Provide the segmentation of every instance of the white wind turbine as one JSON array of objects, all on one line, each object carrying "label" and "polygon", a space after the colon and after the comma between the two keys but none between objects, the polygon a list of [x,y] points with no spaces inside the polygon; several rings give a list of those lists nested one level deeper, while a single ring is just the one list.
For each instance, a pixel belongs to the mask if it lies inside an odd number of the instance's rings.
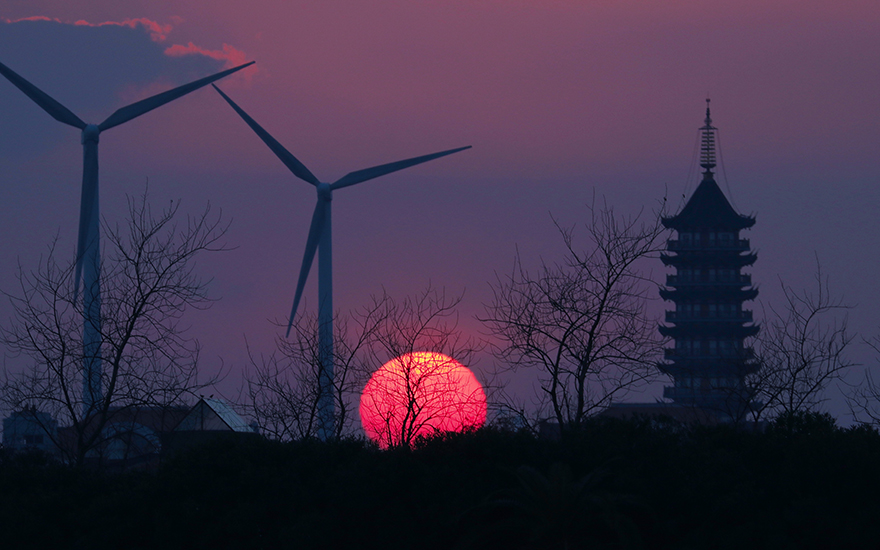
[{"label": "white wind turbine", "polygon": [[118,109],[100,124],[87,124],[60,103],[0,62],[0,73],[51,116],[60,122],[81,130],[81,141],[84,151],[84,159],[75,274],[75,299],[78,292],[81,275],[83,280],[83,308],[84,322],[83,335],[84,357],[83,374],[84,378],[83,397],[84,414],[88,415],[102,399],[101,330],[100,256],[99,230],[98,143],[101,132],[122,124],[254,63],[250,62],[166,91]]},{"label": "white wind turbine", "polygon": [[318,416],[320,436],[324,439],[331,437],[334,423],[333,378],[334,337],[333,331],[331,207],[332,195],[334,191],[470,148],[470,146],[462,147],[363,169],[348,174],[331,184],[319,181],[305,166],[215,85],[213,86],[218,92],[295,176],[315,186],[318,200],[313,214],[286,335],[289,336],[293,322],[316,251],[320,251],[318,260],[319,306],[319,361],[321,366],[319,384]]}]

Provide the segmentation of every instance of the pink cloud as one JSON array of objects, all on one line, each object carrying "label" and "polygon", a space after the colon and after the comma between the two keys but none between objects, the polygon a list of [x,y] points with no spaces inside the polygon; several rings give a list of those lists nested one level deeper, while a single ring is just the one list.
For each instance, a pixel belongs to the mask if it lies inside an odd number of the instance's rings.
[{"label": "pink cloud", "polygon": [[[33,16],[13,20],[0,17],[0,21],[10,24],[25,21],[43,21],[78,26],[96,27],[111,26],[129,27],[133,29],[141,27],[147,31],[154,42],[165,42],[174,26],[182,23],[183,19],[177,16],[171,17],[172,23],[164,24],[145,18],[134,18],[121,21],[107,21],[96,23],[80,20],[72,22],[44,16]],[[247,58],[243,51],[224,43],[221,50],[211,50],[197,46],[192,41],[186,45],[174,44],[165,49],[164,54],[173,57],[178,57],[188,55],[200,55],[225,62],[225,67],[230,68],[245,63]]]},{"label": "pink cloud", "polygon": [[185,46],[177,44],[168,47],[164,52],[167,56],[176,57],[191,55],[202,55],[217,60],[225,61],[225,67],[229,68],[243,64],[248,60],[245,53],[230,45],[224,43],[221,50],[209,50],[196,45],[191,41]]}]

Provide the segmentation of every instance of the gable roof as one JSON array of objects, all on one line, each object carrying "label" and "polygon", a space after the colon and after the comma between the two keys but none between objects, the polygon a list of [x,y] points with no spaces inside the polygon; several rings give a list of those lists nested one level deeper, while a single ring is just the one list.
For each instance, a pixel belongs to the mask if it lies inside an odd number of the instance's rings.
[{"label": "gable roof", "polygon": [[220,431],[253,432],[252,428],[224,400],[212,398],[202,398],[189,412],[174,429],[174,431]]}]

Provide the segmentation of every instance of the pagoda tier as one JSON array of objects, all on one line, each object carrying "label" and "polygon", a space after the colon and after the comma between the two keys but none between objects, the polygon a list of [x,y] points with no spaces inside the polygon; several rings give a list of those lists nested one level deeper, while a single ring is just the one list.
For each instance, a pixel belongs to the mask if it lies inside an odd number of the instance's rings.
[{"label": "pagoda tier", "polygon": [[725,267],[740,268],[750,266],[758,259],[756,253],[740,254],[731,254],[720,251],[710,251],[705,251],[705,254],[680,253],[673,255],[662,253],[660,257],[665,266],[680,267],[701,267],[704,262],[707,266],[718,267]]},{"label": "pagoda tier", "polygon": [[674,339],[675,347],[666,349],[658,370],[674,378],[674,385],[664,389],[664,396],[676,402],[705,409],[727,418],[738,418],[751,407],[751,398],[746,390],[745,376],[758,368],[752,349],[745,345],[745,339],[757,335],[759,327],[753,324],[752,312],[743,309],[743,302],[756,298],[758,291],[752,287],[751,275],[741,273],[742,268],[752,265],[757,260],[748,240],[740,238],[739,231],[752,227],[756,218],[741,215],[735,211],[714,180],[716,128],[712,126],[708,106],[705,125],[702,129],[701,165],[704,169],[703,180],[679,214],[662,219],[664,226],[677,232],[676,238],[668,240],[666,253],[660,255],[664,265],[676,268],[676,274],[667,276],[665,288],[660,290],[660,297],[675,303],[675,311],[666,312],[665,325],[658,327],[662,336]]},{"label": "pagoda tier", "polygon": [[[691,336],[704,338],[732,336],[737,339],[743,339],[749,337],[756,336],[759,331],[759,327],[755,325],[744,325],[740,322],[713,322],[709,320],[703,320],[690,323],[683,323],[678,321],[675,326],[659,326],[659,332],[665,337],[678,338]],[[676,313],[674,312],[667,312],[667,319],[669,319],[668,313]],[[748,313],[751,318],[751,312],[742,312]]]},{"label": "pagoda tier", "polygon": [[[707,300],[719,298],[719,292],[722,288],[717,285],[708,285],[700,286],[695,285],[686,287],[681,286],[675,290],[665,289],[660,289],[659,294],[662,299],[678,303],[688,300]],[[741,301],[745,301],[754,300],[758,294],[758,290],[754,288],[743,289],[739,287],[734,287],[734,292],[729,295],[734,299]]]},{"label": "pagoda tier", "polygon": [[687,376],[694,378],[706,378],[704,370],[706,362],[712,362],[714,367],[712,377],[726,377],[735,376],[740,377],[757,370],[758,364],[754,359],[754,352],[752,348],[744,348],[722,359],[709,354],[680,356],[676,357],[677,350],[667,349],[665,354],[668,359],[676,361],[672,363],[660,363],[661,371],[674,377]]}]

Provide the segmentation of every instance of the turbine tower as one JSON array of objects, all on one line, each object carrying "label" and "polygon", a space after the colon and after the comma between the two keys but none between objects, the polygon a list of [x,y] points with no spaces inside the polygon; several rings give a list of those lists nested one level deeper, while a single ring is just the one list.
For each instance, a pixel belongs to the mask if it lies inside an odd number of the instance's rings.
[{"label": "turbine tower", "polygon": [[314,186],[317,191],[317,203],[313,214],[286,334],[289,334],[316,251],[320,251],[318,260],[319,306],[319,360],[320,364],[318,414],[320,437],[325,440],[331,437],[334,424],[334,404],[332,391],[334,346],[333,332],[331,206],[333,191],[360,183],[416,165],[470,148],[466,146],[363,169],[349,173],[331,184],[319,181],[306,167],[214,84],[213,86],[218,92],[295,176]]},{"label": "turbine tower", "polygon": [[90,414],[102,399],[100,263],[99,227],[98,146],[100,133],[122,124],[254,63],[250,62],[158,94],[118,109],[100,124],[87,124],[60,103],[0,62],[0,73],[51,116],[58,121],[81,130],[81,141],[84,151],[84,159],[75,273],[74,298],[78,296],[80,277],[83,281],[83,314],[84,318],[83,339],[84,362],[83,369],[83,399],[84,415]]}]

